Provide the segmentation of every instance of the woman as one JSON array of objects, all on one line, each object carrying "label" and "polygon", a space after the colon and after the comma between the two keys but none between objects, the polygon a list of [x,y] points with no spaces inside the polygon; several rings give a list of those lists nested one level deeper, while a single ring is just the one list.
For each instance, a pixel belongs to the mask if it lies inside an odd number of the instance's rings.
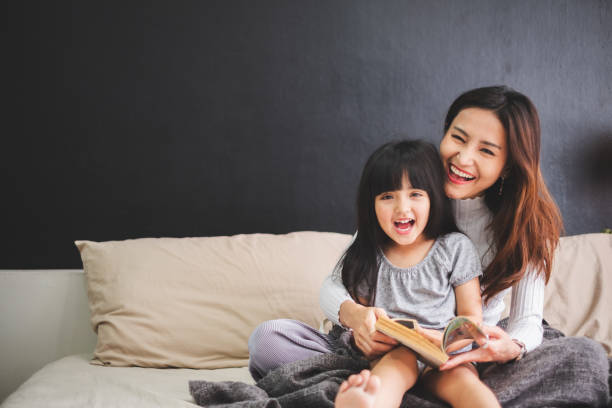
[{"label": "woman", "polygon": [[[455,100],[449,109],[444,126],[445,133],[440,145],[440,155],[447,174],[445,189],[447,196],[451,198],[458,226],[474,243],[481,257],[484,272],[482,284],[484,330],[490,335],[489,346],[458,355],[443,366],[442,371],[466,362],[499,363],[521,360],[512,364],[480,365],[481,378],[494,390],[502,405],[558,405],[560,400],[573,404],[606,405],[608,398],[608,359],[600,345],[586,338],[559,338],[542,343],[543,336],[542,317],[545,284],[551,272],[553,254],[562,228],[560,214],[545,185],[539,168],[540,128],[536,109],[527,97],[507,87],[487,87],[468,91]],[[282,363],[306,358],[316,353],[329,352],[331,346],[328,337],[298,322],[283,320],[267,322],[258,327],[249,341],[251,373],[257,378]],[[383,310],[361,304],[350,298],[336,270],[322,285],[320,301],[321,306],[329,320],[352,330],[355,344],[367,358],[376,358],[396,346],[393,340],[373,329],[377,316],[384,314]],[[512,287],[512,300],[506,330],[496,326],[504,308],[503,298]],[[532,370],[537,367],[539,375],[532,378]],[[526,392],[537,388],[538,393]]]}]

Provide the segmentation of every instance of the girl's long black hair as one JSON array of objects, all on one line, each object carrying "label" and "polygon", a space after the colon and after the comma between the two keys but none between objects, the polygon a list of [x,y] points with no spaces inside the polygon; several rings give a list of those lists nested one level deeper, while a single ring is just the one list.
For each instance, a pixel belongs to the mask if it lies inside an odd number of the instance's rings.
[{"label": "girl's long black hair", "polygon": [[430,202],[430,212],[428,222],[423,232],[427,239],[434,239],[448,233],[458,231],[450,205],[450,201],[446,196],[444,190],[445,172],[437,150],[433,144],[419,140],[405,140],[386,143],[377,149],[368,159],[362,173],[357,196],[357,222],[358,232],[355,239],[346,251],[340,261],[342,280],[349,293],[356,302],[368,305],[374,305],[379,264],[379,253],[391,240],[380,227],[375,212],[375,197],[384,192],[401,190],[403,177],[407,175],[413,187],[427,192]]}]

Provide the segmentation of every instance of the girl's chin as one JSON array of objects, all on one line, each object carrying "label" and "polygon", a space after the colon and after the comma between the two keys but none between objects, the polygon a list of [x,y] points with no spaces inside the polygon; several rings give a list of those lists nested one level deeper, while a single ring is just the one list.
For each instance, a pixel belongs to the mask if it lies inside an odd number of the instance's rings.
[{"label": "girl's chin", "polygon": [[417,241],[416,238],[408,237],[402,236],[404,237],[397,237],[392,241],[399,247],[407,247],[412,245]]}]

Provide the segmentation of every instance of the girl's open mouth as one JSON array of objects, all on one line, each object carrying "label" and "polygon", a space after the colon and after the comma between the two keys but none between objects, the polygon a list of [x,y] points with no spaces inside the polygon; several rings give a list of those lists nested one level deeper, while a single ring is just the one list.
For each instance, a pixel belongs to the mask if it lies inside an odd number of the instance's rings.
[{"label": "girl's open mouth", "polygon": [[409,230],[414,225],[415,221],[414,219],[406,219],[404,220],[394,221],[394,224],[395,228],[401,231],[405,230]]}]

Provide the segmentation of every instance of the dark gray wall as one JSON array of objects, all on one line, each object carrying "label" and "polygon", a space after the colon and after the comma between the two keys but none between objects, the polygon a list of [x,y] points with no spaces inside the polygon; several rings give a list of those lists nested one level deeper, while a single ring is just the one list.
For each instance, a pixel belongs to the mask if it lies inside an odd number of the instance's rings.
[{"label": "dark gray wall", "polygon": [[612,2],[608,1],[267,1],[29,2],[11,6],[5,17],[9,44],[8,108],[2,134],[2,268],[80,267],[73,239],[109,240],[149,236],[200,236],[258,232],[283,233],[297,230],[354,231],[354,193],[363,161],[376,146],[400,135],[439,142],[445,110],[458,93],[477,86],[505,83],[529,95],[540,111],[543,134],[542,163],[544,176],[563,214],[568,234],[596,232],[612,225]]}]

